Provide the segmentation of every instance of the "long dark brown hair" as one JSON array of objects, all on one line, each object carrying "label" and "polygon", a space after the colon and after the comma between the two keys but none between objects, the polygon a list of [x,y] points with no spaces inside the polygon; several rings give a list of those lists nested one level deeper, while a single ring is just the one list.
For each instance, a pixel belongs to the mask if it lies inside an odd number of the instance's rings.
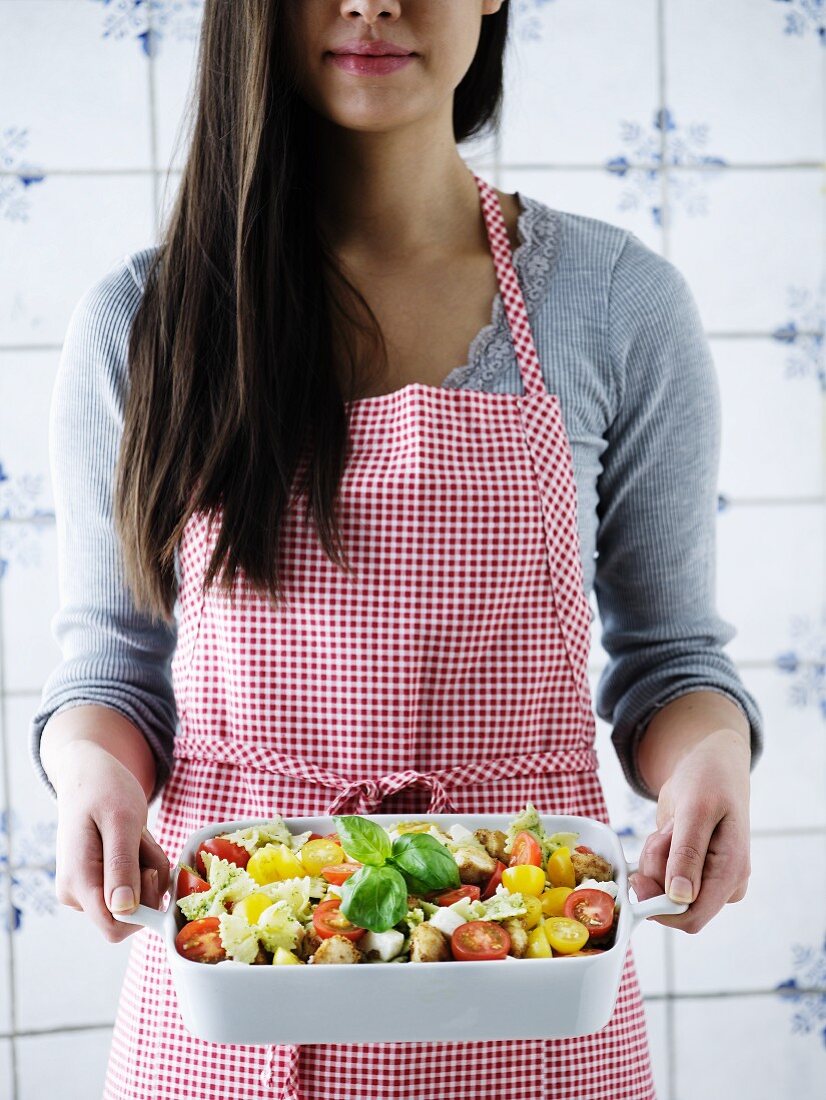
[{"label": "long dark brown hair", "polygon": [[[203,582],[231,589],[239,569],[253,586],[277,599],[284,590],[275,547],[292,492],[303,493],[325,553],[334,563],[348,567],[334,515],[338,484],[346,459],[348,420],[341,379],[386,361],[386,346],[378,321],[364,298],[343,274],[316,221],[311,109],[297,92],[291,61],[291,0],[206,0],[197,60],[190,139],[179,189],[161,232],[128,340],[129,379],[123,434],[115,476],[115,522],[123,547],[126,578],[139,608],[171,623],[176,595],[175,550],[191,513],[221,511],[221,526]],[[500,124],[509,3],[498,11],[483,17],[477,52],[454,95],[453,126],[457,144]]]}]

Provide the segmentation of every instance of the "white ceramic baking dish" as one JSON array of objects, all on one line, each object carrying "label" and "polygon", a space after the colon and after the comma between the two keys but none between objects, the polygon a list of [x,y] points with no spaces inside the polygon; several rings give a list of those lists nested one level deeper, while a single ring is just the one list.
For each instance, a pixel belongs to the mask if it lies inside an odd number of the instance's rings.
[{"label": "white ceramic baking dish", "polygon": [[[230,962],[209,965],[184,958],[176,951],[174,939],[185,918],[173,903],[163,913],[140,904],[133,913],[118,915],[119,920],[149,927],[163,937],[183,1022],[193,1035],[211,1042],[248,1044],[559,1038],[594,1033],[608,1023],[615,1004],[631,933],[649,916],[683,913],[688,907],[661,895],[638,903],[629,899],[628,874],[637,868],[626,860],[618,835],[606,825],[586,817],[541,815],[546,833],[577,832],[579,841],[612,862],[618,887],[619,915],[615,946],[599,955],[544,959],[510,958],[499,961],[282,966],[246,965]],[[432,821],[445,829],[456,822],[472,830],[480,827],[506,830],[513,814],[392,814],[367,815],[386,828],[405,817]],[[215,824],[190,836],[172,876],[171,896],[181,864],[194,865],[195,852],[204,839],[261,823],[261,818]],[[330,816],[284,819],[291,832],[330,833],[336,826]]]}]

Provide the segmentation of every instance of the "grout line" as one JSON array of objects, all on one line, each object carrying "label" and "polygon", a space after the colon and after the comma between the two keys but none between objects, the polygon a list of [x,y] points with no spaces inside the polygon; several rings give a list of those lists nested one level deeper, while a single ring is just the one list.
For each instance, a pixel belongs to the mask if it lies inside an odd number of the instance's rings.
[{"label": "grout line", "polygon": [[17,1039],[31,1037],[37,1037],[70,1033],[102,1031],[111,1031],[115,1023],[104,1023],[92,1024],[70,1025],[42,1029],[30,1028],[12,1032],[0,1032],[0,1039]]},{"label": "grout line", "polygon": [[[748,998],[783,997],[783,992],[773,988],[754,990],[726,990],[702,992],[660,993],[644,994],[643,1000],[649,1002],[656,1002],[660,1003],[689,1001],[720,1000],[735,998]],[[820,998],[826,995],[826,987],[809,987],[801,989],[795,988],[793,995]]]},{"label": "grout line", "polygon": [[153,9],[150,3],[147,12],[147,25],[152,45],[147,60],[147,86],[149,115],[150,157],[152,165],[152,178],[153,226],[155,241],[158,237],[159,206],[158,153],[157,94],[155,59],[157,44],[153,34]]},{"label": "grout line", "polygon": [[[768,340],[774,343],[778,342],[773,331],[743,330],[712,330],[705,330],[705,336],[711,340]],[[0,354],[8,353],[49,352],[61,352],[63,344],[59,343],[32,344],[6,344],[0,343]],[[797,337],[807,337],[815,338],[824,336],[820,329],[801,329],[797,330]],[[504,170],[491,166],[493,172],[497,173]],[[495,179],[495,185],[500,188],[500,183]]]},{"label": "grout line", "polygon": [[[680,172],[700,172],[717,173],[721,171],[745,171],[819,170],[824,168],[824,162],[817,160],[802,160],[783,162],[725,162],[722,166],[697,164],[674,164],[670,169]],[[45,168],[41,165],[37,170],[50,177],[98,177],[143,176],[164,170],[150,167],[96,168]],[[608,173],[605,163],[587,162],[557,163],[508,162],[500,161],[500,168],[505,171],[527,171],[543,173],[581,171],[591,171]],[[628,170],[661,170],[662,166],[658,162],[641,162],[628,163]],[[0,178],[20,179],[20,171],[0,170]],[[168,170],[180,173],[182,168],[170,166]]]},{"label": "grout line", "polygon": [[[38,171],[49,177],[87,178],[104,177],[141,177],[151,175],[156,170],[152,167],[140,168],[94,168],[72,169],[49,169],[38,166]],[[0,178],[19,179],[21,175],[19,171],[0,170]]]}]

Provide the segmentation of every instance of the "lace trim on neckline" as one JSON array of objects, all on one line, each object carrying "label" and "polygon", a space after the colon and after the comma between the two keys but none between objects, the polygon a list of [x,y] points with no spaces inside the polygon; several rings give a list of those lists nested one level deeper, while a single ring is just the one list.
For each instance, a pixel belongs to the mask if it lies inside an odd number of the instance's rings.
[{"label": "lace trim on neckline", "polygon": [[[512,260],[530,319],[545,295],[558,253],[561,234],[561,222],[556,210],[527,195],[517,192],[522,208],[517,221],[518,246],[512,253]],[[452,370],[442,383],[441,388],[459,388],[486,389],[513,362],[515,354],[501,292],[497,292],[492,304],[490,322],[478,332],[469,345],[468,363]]]}]

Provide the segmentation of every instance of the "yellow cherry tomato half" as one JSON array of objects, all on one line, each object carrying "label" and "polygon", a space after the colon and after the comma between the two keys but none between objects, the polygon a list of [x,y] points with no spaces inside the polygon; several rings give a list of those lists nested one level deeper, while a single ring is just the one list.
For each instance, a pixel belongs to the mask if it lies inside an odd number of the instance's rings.
[{"label": "yellow cherry tomato half", "polygon": [[502,882],[507,890],[538,898],[545,888],[545,873],[541,867],[525,863],[506,867],[502,873]]},{"label": "yellow cherry tomato half", "polygon": [[540,898],[525,894],[523,899],[527,912],[522,918],[526,926],[529,930],[535,928],[540,922],[543,916]]},{"label": "yellow cherry tomato half", "polygon": [[570,887],[554,887],[543,892],[540,898],[540,902],[543,915],[546,917],[564,916],[564,905],[567,898],[573,891]]},{"label": "yellow cherry tomato half", "polygon": [[336,865],[345,861],[346,857],[344,850],[340,845],[329,839],[324,838],[311,840],[304,844],[299,853],[300,862],[310,875],[319,875],[323,867],[331,865]]},{"label": "yellow cherry tomato half", "polygon": [[273,965],[288,965],[303,964],[303,960],[288,950],[282,947],[277,947],[274,953],[272,961]]},{"label": "yellow cherry tomato half", "polygon": [[256,851],[250,858],[246,869],[253,879],[261,886],[275,881],[296,877],[303,877],[307,874],[307,870],[298,858],[286,844],[269,844]]},{"label": "yellow cherry tomato half", "polygon": [[532,958],[551,958],[552,954],[551,949],[544,926],[544,922],[540,922],[539,925],[528,933],[528,942],[525,954],[525,957]]},{"label": "yellow cherry tomato half", "polygon": [[544,920],[544,927],[548,940],[552,948],[561,954],[566,955],[580,950],[587,942],[589,938],[589,933],[587,928],[577,920],[563,917],[551,917]]},{"label": "yellow cherry tomato half", "polygon": [[568,887],[572,889],[576,886],[575,874],[568,847],[562,846],[552,853],[547,862],[547,872],[548,878],[554,887]]},{"label": "yellow cherry tomato half", "polygon": [[256,924],[263,912],[273,904],[273,899],[267,895],[259,892],[255,892],[242,899],[234,905],[233,912],[241,912],[247,921],[251,924]]}]

